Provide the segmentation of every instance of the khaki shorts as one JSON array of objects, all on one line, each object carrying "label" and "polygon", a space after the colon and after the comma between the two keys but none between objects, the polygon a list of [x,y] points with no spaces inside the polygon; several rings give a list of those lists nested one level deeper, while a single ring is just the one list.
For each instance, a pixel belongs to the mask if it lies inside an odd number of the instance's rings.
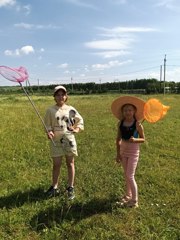
[{"label": "khaki shorts", "polygon": [[55,143],[55,147],[51,141],[50,144],[50,153],[52,157],[67,156],[78,156],[77,150],[77,146],[76,142],[75,137],[73,134],[70,134],[66,135],[61,135],[53,139]]}]

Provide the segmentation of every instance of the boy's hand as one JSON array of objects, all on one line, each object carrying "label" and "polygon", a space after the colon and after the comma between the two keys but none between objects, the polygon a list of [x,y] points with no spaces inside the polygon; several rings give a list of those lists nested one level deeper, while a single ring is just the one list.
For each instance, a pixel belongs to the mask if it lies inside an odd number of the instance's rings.
[{"label": "boy's hand", "polygon": [[54,135],[53,131],[50,131],[47,133],[48,139],[52,139],[54,136]]},{"label": "boy's hand", "polygon": [[73,128],[75,127],[71,127],[70,130],[74,133],[78,133],[80,130],[80,128],[78,127]]}]

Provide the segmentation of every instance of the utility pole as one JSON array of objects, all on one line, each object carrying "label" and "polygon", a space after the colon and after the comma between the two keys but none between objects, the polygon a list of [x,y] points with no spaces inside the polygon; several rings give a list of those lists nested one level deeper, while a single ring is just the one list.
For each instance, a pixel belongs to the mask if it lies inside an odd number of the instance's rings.
[{"label": "utility pole", "polygon": [[74,90],[73,89],[73,78],[71,76],[71,86],[72,94]]},{"label": "utility pole", "polygon": [[119,84],[119,93],[120,91],[120,80],[118,80]]},{"label": "utility pole", "polygon": [[165,94],[165,87],[166,73],[166,55],[165,53],[164,62],[164,96]]},{"label": "utility pole", "polygon": [[120,81],[117,77],[117,79],[113,80],[118,83],[118,89],[120,93]]},{"label": "utility pole", "polygon": [[161,88],[162,76],[162,65],[160,65],[160,91],[161,93]]},{"label": "utility pole", "polygon": [[100,85],[100,93],[101,91],[101,78],[99,79]]},{"label": "utility pole", "polygon": [[39,79],[37,79],[38,83],[38,93],[39,91]]}]

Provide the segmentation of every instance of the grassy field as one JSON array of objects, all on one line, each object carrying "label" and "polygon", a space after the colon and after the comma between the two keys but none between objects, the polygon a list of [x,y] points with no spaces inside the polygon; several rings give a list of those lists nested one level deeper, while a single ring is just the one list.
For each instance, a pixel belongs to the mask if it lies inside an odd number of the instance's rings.
[{"label": "grassy field", "polygon": [[[112,116],[110,109],[111,102],[119,95],[70,96],[68,103],[76,107],[83,117],[85,122],[85,131],[77,135],[79,157],[76,160],[76,179],[75,183],[76,197],[72,202],[67,201],[65,195],[51,199],[46,199],[43,192],[49,187],[51,180],[51,161],[47,139],[42,126],[27,98],[23,95],[0,96],[0,164],[0,240],[36,240],[40,239],[47,240],[149,240],[180,240],[179,224],[180,214],[179,162],[180,158],[179,144],[180,130],[180,95],[174,95],[140,96],[146,100],[152,97],[160,99],[163,103],[171,107],[166,117],[155,124],[144,123],[146,138],[146,143],[141,145],[141,154],[136,176],[139,189],[139,208],[133,209],[126,209],[118,208],[115,203],[123,193],[124,184],[122,167],[115,164],[115,141],[117,120]],[[42,116],[49,105],[55,104],[52,97],[40,97],[32,96],[34,101]],[[60,187],[63,193],[66,186],[66,167],[63,163],[60,182]]]}]

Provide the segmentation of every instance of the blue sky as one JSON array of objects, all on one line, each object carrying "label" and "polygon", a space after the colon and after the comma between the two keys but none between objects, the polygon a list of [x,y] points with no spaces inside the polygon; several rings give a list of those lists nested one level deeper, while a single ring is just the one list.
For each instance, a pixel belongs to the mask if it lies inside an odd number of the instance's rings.
[{"label": "blue sky", "polygon": [[[100,82],[123,81],[134,79],[147,78],[160,78],[160,66],[164,64],[164,58],[166,53],[166,80],[180,82],[180,1],[178,0],[22,0],[0,0],[0,65],[15,67],[23,66],[27,68],[29,75],[29,80],[32,85],[43,84],[63,84],[73,82]],[[0,77],[0,85],[10,85],[14,84]]]}]

